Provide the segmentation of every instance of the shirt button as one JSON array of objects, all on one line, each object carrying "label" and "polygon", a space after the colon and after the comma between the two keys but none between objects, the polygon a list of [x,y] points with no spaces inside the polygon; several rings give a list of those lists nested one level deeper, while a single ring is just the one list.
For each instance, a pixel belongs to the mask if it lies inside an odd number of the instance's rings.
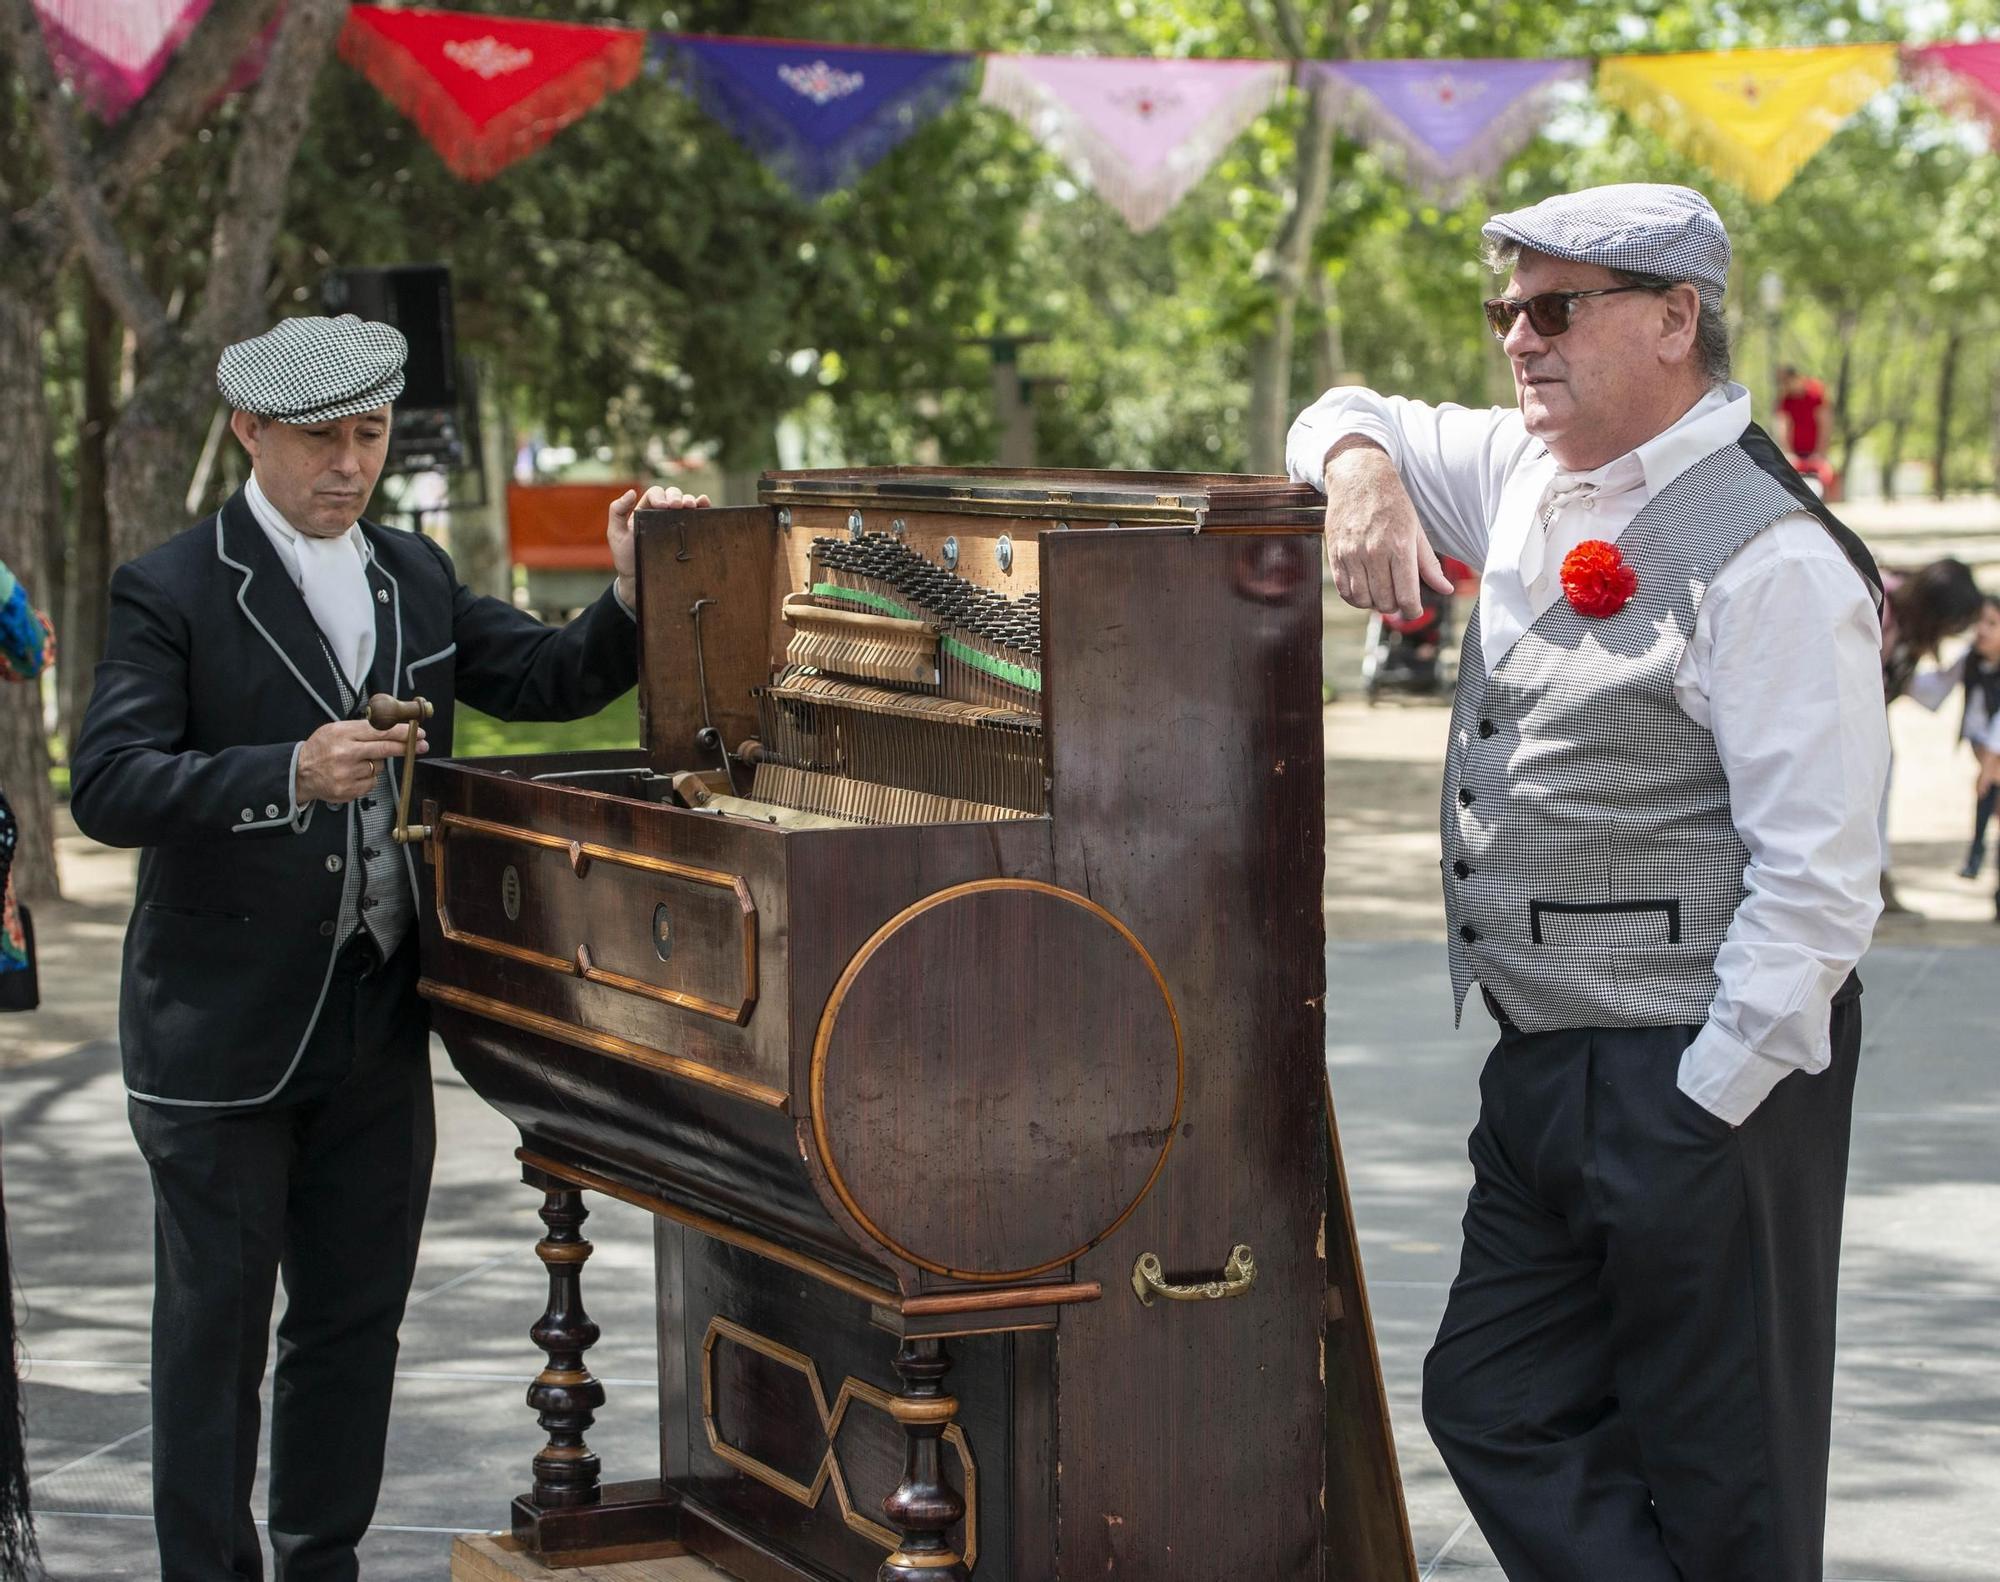
[{"label": "shirt button", "polygon": [[1497,728],[1492,720],[1483,720],[1479,722],[1478,731],[1481,738],[1491,738],[1496,732]]},{"label": "shirt button", "polygon": [[325,860],[326,869],[331,873],[339,873],[343,866],[343,859],[337,855],[329,855]]},{"label": "shirt button", "polygon": [[329,937],[333,936],[335,924],[330,920],[321,922],[319,926],[319,932],[322,937]]},{"label": "shirt button", "polygon": [[265,816],[269,818],[274,818],[278,816],[279,812],[278,806],[274,803],[265,805]]},{"label": "shirt button", "polygon": [[247,822],[253,820],[255,816],[254,809],[247,807],[240,811],[240,819]]},{"label": "shirt button", "polygon": [[1463,925],[1459,930],[1462,939],[1468,943],[1477,941],[1478,936],[1476,931],[1471,925]]},{"label": "shirt button", "polygon": [[1461,805],[1470,806],[1475,800],[1475,796],[1470,788],[1460,788],[1459,799]]},{"label": "shirt button", "polygon": [[1464,879],[1470,876],[1473,871],[1468,864],[1460,860],[1453,863],[1453,872],[1459,879]]}]

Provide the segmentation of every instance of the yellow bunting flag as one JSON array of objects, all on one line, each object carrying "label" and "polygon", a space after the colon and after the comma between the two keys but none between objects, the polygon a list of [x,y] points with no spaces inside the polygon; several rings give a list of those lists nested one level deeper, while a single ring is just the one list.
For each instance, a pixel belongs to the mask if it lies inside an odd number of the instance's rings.
[{"label": "yellow bunting flag", "polygon": [[1610,57],[1600,61],[1596,93],[1666,138],[1684,153],[1760,201],[1772,200],[1854,112],[1893,82],[1897,64],[1896,45],[1863,45]]}]

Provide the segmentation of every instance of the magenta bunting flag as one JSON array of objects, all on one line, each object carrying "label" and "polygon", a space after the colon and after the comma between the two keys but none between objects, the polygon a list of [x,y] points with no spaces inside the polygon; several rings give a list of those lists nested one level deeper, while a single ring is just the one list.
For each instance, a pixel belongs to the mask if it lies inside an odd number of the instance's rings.
[{"label": "magenta bunting flag", "polygon": [[1905,48],[1902,55],[1905,74],[1945,107],[1983,120],[1994,148],[2000,151],[2000,41]]},{"label": "magenta bunting flag", "polygon": [[102,119],[114,122],[145,96],[213,0],[33,0],[55,68]]},{"label": "magenta bunting flag", "polygon": [[1006,110],[1081,177],[1139,233],[1155,227],[1233,142],[1284,91],[1290,68],[1281,62],[1098,57],[989,56],[980,99]]},{"label": "magenta bunting flag", "polygon": [[1306,83],[1329,95],[1338,122],[1356,135],[1399,151],[1415,184],[1439,192],[1470,179],[1489,179],[1536,134],[1548,114],[1550,90],[1562,82],[1583,79],[1588,65],[1574,60],[1444,59],[1314,62],[1306,68]]}]

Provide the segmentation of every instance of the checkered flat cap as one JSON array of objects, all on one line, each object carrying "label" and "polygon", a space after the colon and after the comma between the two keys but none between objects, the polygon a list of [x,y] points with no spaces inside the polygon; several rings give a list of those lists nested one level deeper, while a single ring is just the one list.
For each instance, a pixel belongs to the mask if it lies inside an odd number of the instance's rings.
[{"label": "checkered flat cap", "polygon": [[1511,242],[1555,258],[1693,283],[1705,307],[1721,307],[1732,250],[1722,221],[1707,199],[1690,188],[1664,184],[1617,184],[1554,196],[1528,208],[1494,216],[1483,226],[1483,235],[1491,242]]},{"label": "checkered flat cap", "polygon": [[262,335],[227,347],[218,361],[217,382],[224,400],[233,408],[294,425],[322,423],[389,405],[403,391],[407,341],[396,328],[350,315],[286,318]]}]

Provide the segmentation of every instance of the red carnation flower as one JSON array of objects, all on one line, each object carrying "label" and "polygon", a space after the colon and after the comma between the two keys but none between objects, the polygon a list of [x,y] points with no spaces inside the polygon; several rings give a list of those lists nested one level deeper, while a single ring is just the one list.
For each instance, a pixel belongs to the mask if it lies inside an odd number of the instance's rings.
[{"label": "red carnation flower", "polygon": [[1564,557],[1560,572],[1561,585],[1571,604],[1583,615],[1599,619],[1614,614],[1630,600],[1637,588],[1637,574],[1626,564],[1615,545],[1601,540],[1588,540],[1579,544]]}]

